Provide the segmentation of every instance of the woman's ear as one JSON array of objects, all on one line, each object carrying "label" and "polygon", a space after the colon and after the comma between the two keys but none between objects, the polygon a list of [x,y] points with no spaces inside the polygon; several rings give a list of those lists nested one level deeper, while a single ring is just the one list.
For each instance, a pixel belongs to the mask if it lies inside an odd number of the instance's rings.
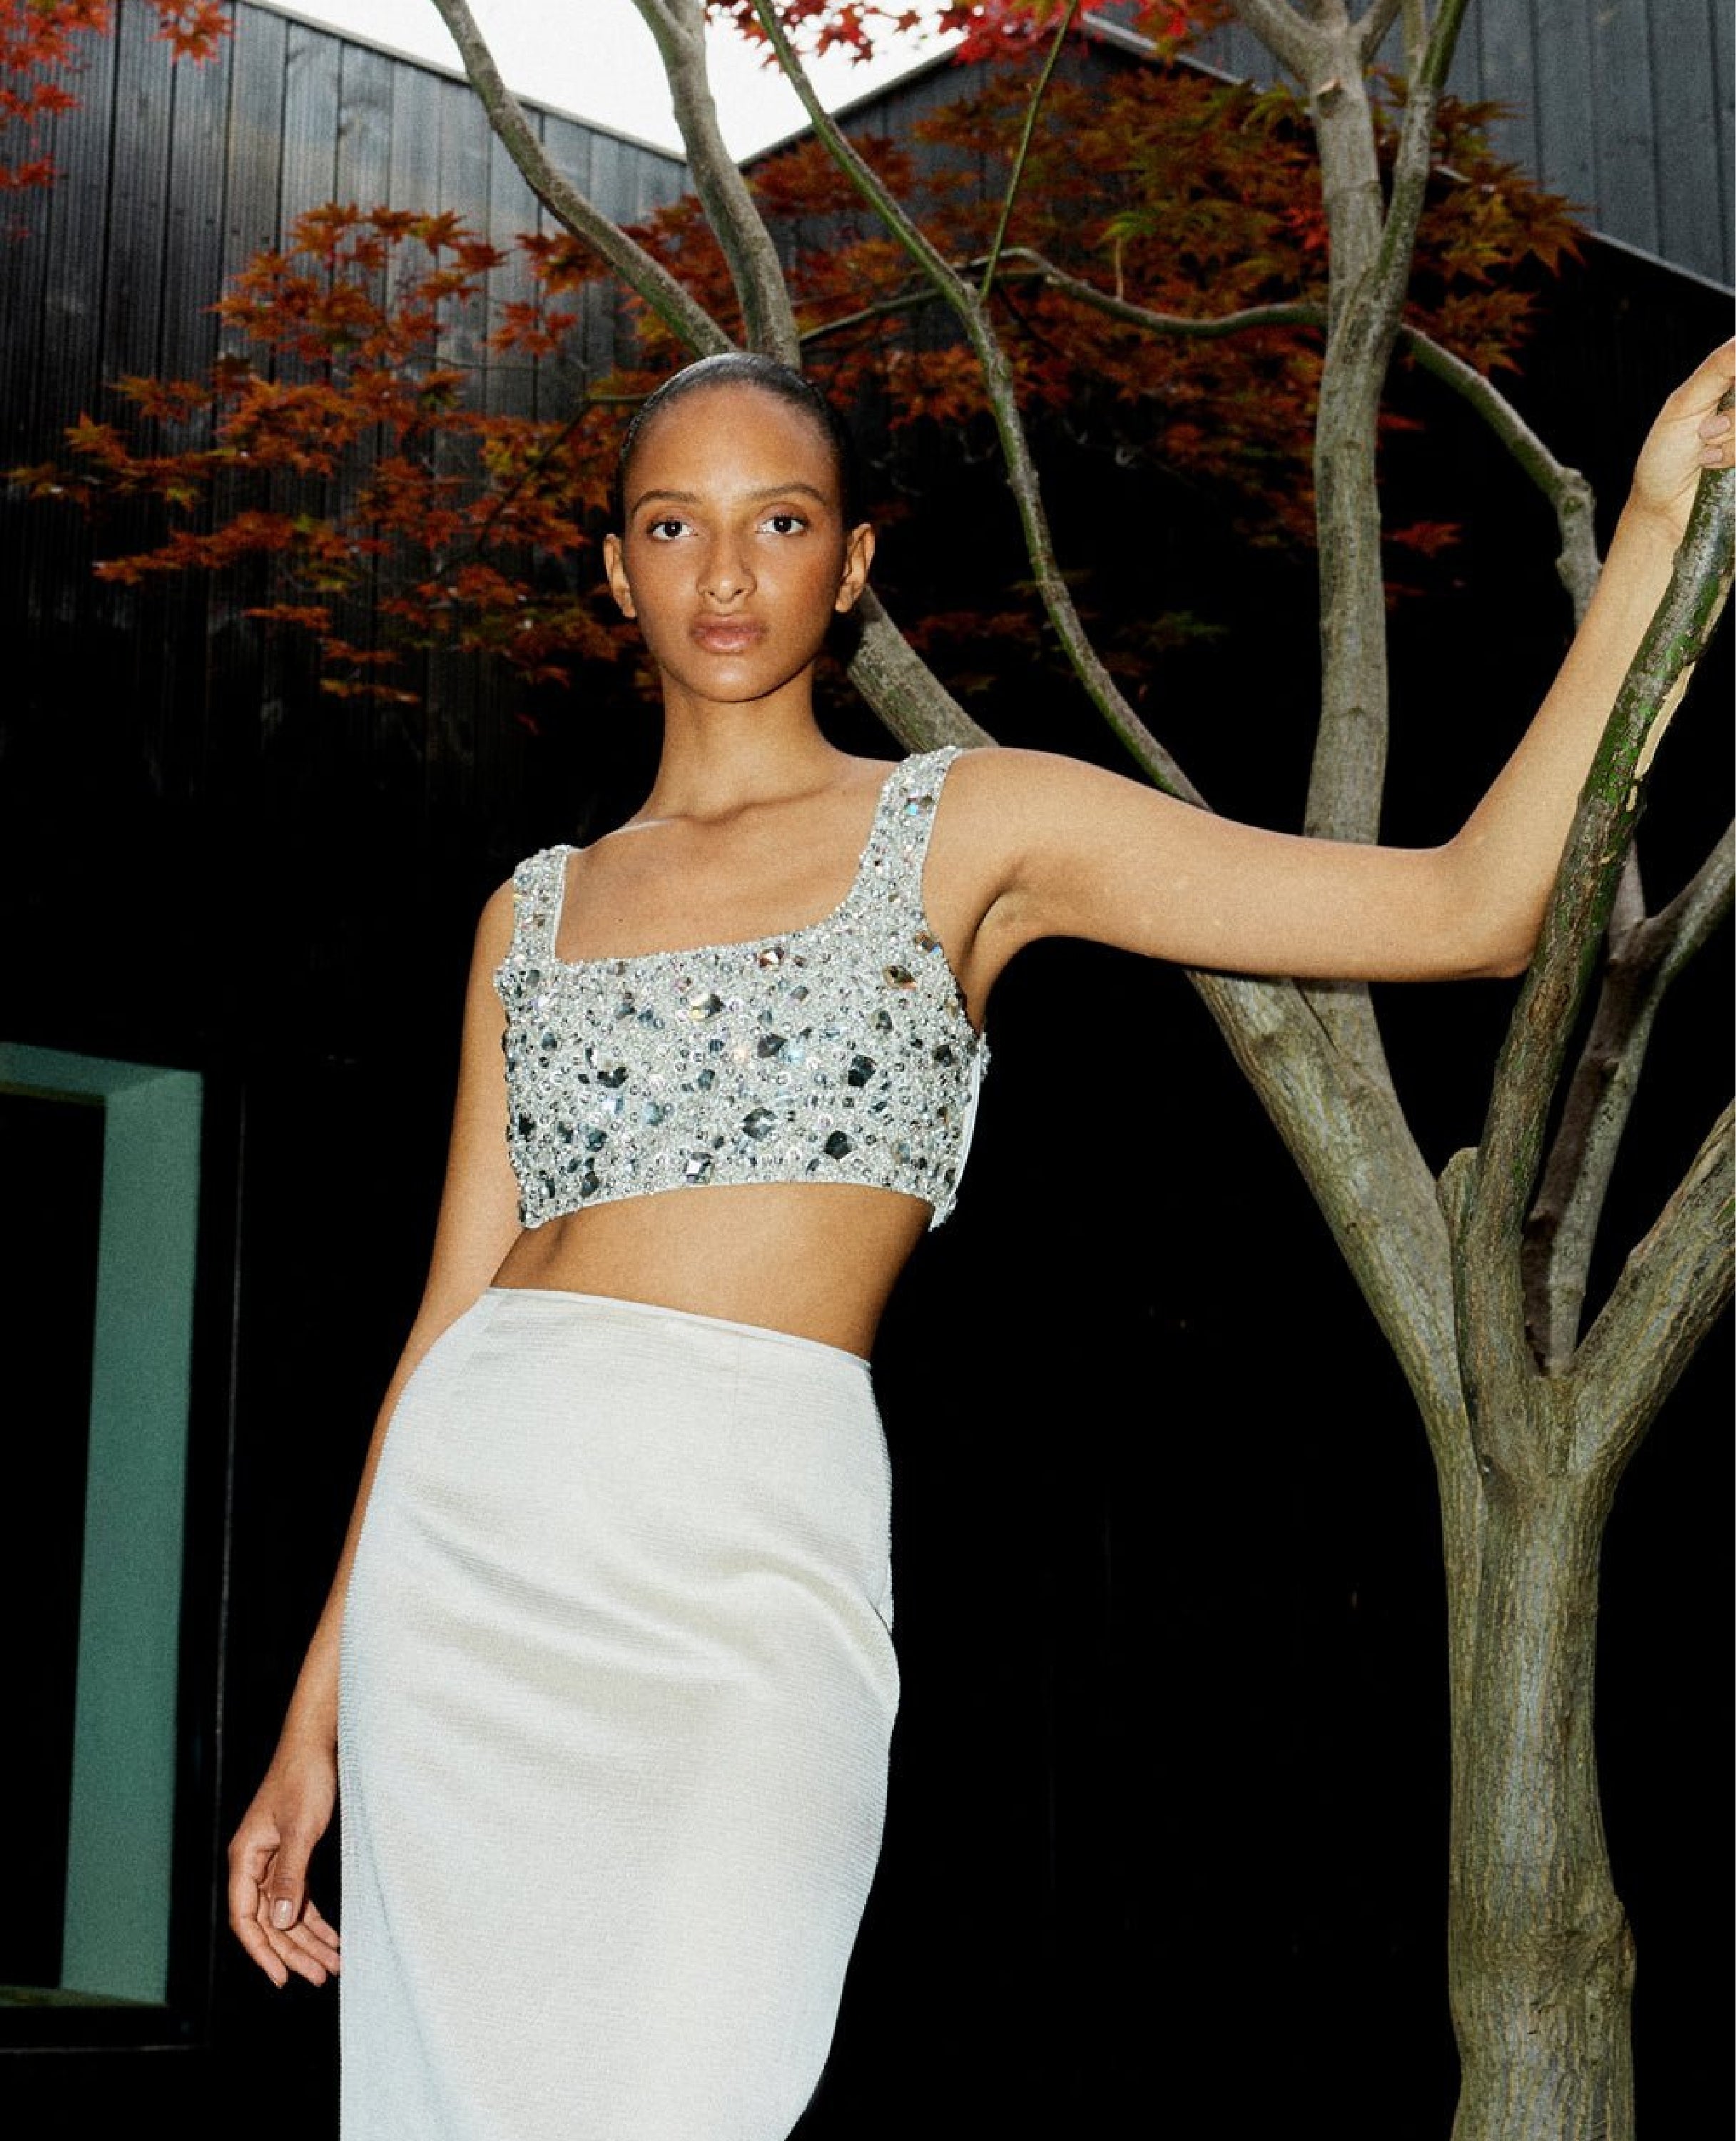
[{"label": "woman's ear", "polygon": [[870,524],[859,524],[847,535],[843,567],[838,592],[834,603],[834,611],[842,613],[852,609],[865,588],[875,548],[875,533]]},{"label": "woman's ear", "polygon": [[613,598],[624,617],[633,620],[637,613],[631,587],[625,568],[623,549],[620,537],[612,532],[603,537],[602,553],[606,578]]}]

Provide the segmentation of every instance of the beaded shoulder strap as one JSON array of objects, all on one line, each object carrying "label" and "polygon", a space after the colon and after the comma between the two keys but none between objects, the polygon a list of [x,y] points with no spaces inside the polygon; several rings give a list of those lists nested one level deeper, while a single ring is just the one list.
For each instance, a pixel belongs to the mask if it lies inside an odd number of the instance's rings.
[{"label": "beaded shoulder strap", "polygon": [[947,772],[960,747],[947,746],[912,756],[901,763],[886,783],[870,836],[863,878],[896,877],[913,890],[918,890],[939,797]]},{"label": "beaded shoulder strap", "polygon": [[541,849],[518,864],[513,874],[514,896],[513,951],[547,957],[553,957],[564,888],[567,861],[573,849],[563,844]]}]

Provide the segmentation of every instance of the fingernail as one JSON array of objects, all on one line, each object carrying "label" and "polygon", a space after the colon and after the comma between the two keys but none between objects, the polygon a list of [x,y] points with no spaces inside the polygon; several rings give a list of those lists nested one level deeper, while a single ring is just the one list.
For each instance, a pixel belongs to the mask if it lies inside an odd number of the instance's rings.
[{"label": "fingernail", "polygon": [[293,1902],[288,1897],[278,1897],[273,1901],[270,1912],[270,1921],[273,1929],[287,1930],[293,1922],[295,1914]]}]

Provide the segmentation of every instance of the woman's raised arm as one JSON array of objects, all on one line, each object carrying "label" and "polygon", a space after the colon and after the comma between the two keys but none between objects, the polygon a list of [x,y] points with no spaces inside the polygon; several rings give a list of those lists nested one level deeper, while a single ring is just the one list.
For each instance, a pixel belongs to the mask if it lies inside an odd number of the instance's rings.
[{"label": "woman's raised arm", "polygon": [[1519,972],[1529,959],[1583,781],[1624,677],[1665,590],[1703,469],[1732,465],[1733,418],[1717,406],[1736,369],[1736,341],[1714,352],[1667,401],[1645,439],[1596,592],[1554,682],[1516,750],[1458,834],[1440,848],[1407,849],[1308,839],[1241,825],[1179,803],[1133,780],[1045,754],[993,751],[971,755],[956,839],[979,922],[961,968],[967,994],[977,1004],[1011,952],[1040,936],[1077,936],[1199,967],[1319,979],[1418,979]]}]

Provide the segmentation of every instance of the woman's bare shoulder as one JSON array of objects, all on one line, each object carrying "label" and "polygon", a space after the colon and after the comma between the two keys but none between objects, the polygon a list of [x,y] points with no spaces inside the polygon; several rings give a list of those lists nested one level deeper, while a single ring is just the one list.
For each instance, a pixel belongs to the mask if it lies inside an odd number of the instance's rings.
[{"label": "woman's bare shoulder", "polygon": [[480,908],[474,938],[473,965],[479,971],[491,972],[506,955],[513,935],[517,898],[513,879],[509,876],[491,891]]}]

